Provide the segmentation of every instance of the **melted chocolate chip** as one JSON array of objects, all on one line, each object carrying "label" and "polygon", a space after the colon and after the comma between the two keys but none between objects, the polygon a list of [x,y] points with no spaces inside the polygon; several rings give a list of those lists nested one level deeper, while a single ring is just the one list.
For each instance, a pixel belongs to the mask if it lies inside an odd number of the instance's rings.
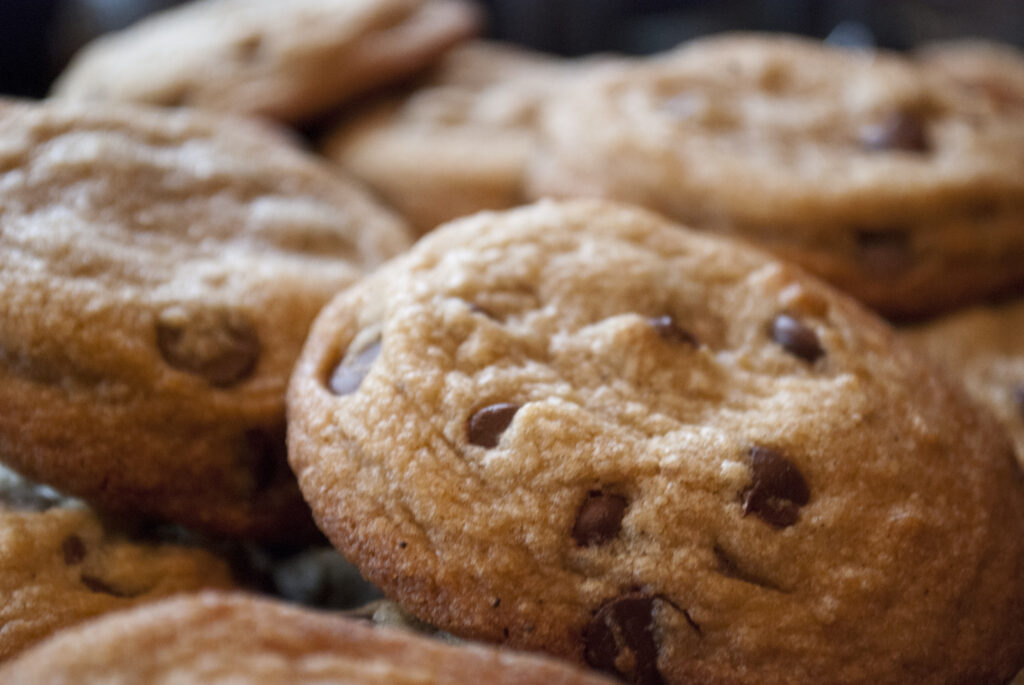
[{"label": "melted chocolate chip", "polygon": [[649,319],[648,322],[661,338],[669,342],[687,344],[696,347],[698,343],[697,339],[690,333],[684,330],[677,325],[672,317],[668,315]]},{"label": "melted chocolate chip", "polygon": [[334,394],[341,396],[351,394],[357,390],[381,351],[381,343],[379,339],[366,347],[349,359],[340,363],[334,370],[329,381],[329,387]]},{"label": "melted chocolate chip", "polygon": [[635,685],[663,685],[664,681],[657,666],[658,649],[653,632],[653,614],[655,598],[635,591],[608,601],[598,610],[587,626],[584,633],[584,655],[587,663],[597,669],[623,677],[628,682]]},{"label": "melted chocolate chip", "polygon": [[61,548],[65,565],[72,566],[82,562],[87,554],[87,549],[81,538],[76,535],[69,535],[63,542]]},{"label": "melted chocolate chip", "polygon": [[520,405],[508,403],[498,403],[483,408],[474,413],[469,419],[467,428],[469,443],[491,449],[497,445],[501,435],[507,428],[520,407]]},{"label": "melted chocolate chip", "polygon": [[580,507],[572,533],[573,538],[579,546],[599,545],[612,539],[620,532],[623,517],[628,501],[622,496],[604,493],[599,491],[591,491]]},{"label": "melted chocolate chip", "polygon": [[787,314],[780,314],[773,320],[771,328],[772,339],[791,354],[808,362],[814,362],[823,355],[824,351],[815,332],[796,318]]},{"label": "melted chocolate chip", "polygon": [[102,580],[93,576],[82,574],[80,578],[81,583],[87,587],[91,592],[101,593],[121,598],[128,598],[135,595],[117,590]]},{"label": "melted chocolate chip", "polygon": [[898,150],[907,152],[922,153],[929,152],[931,148],[923,118],[916,114],[904,111],[898,111],[888,115],[882,121],[862,127],[859,133],[859,141],[863,149],[870,151],[887,151]]},{"label": "melted chocolate chip", "polygon": [[906,270],[911,262],[911,256],[910,241],[908,231],[901,229],[891,229],[887,230],[859,230],[854,233],[860,260],[874,273],[883,275],[898,273]]},{"label": "melted chocolate chip", "polygon": [[791,526],[798,520],[800,508],[808,503],[810,498],[809,486],[795,465],[779,453],[769,448],[755,446],[750,449],[752,476],[752,483],[743,495],[743,507],[744,515],[752,513],[771,525],[779,528]]},{"label": "melted chocolate chip", "polygon": [[165,361],[174,368],[203,377],[212,385],[222,387],[233,385],[247,378],[254,370],[261,354],[261,345],[254,326],[243,313],[228,309],[204,309],[188,312],[178,306],[162,312],[156,326],[157,345]]}]

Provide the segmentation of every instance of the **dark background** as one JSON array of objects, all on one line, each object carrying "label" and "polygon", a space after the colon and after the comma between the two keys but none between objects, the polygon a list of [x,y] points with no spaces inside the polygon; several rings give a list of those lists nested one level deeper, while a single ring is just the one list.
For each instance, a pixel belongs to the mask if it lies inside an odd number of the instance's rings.
[{"label": "dark background", "polygon": [[[648,53],[666,49],[688,38],[721,31],[742,29],[795,32],[846,43],[905,49],[924,42],[962,37],[985,37],[1024,46],[1024,0],[727,0],[701,2],[680,0],[480,0],[490,14],[490,36],[566,55],[608,50],[630,53]],[[174,0],[0,0],[0,93],[39,97],[45,94],[51,81],[78,47],[103,31],[124,27],[149,12],[178,3]]]}]

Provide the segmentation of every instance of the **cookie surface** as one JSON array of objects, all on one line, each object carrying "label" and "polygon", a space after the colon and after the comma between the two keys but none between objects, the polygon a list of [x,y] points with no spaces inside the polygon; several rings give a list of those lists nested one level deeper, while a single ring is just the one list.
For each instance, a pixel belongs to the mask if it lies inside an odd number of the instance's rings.
[{"label": "cookie surface", "polygon": [[461,685],[481,682],[536,685],[609,685],[612,681],[552,660],[478,645],[453,646],[398,630],[371,627],[358,621],[317,613],[247,596],[208,593],[176,599],[104,619],[62,634],[0,670],[4,682],[89,683],[211,683],[289,684],[294,683],[343,683],[353,685]]},{"label": "cookie surface", "polygon": [[332,301],[314,324],[289,386],[289,458],[322,529],[363,574],[416,616],[456,635],[545,651],[604,669],[635,683],[892,683],[998,682],[1024,662],[1024,643],[1017,630],[1024,613],[1024,485],[1006,438],[954,386],[946,384],[882,323],[850,300],[790,266],[733,242],[696,234],[638,209],[582,200],[479,215],[445,226]]},{"label": "cookie surface", "polygon": [[229,589],[233,584],[227,563],[206,551],[179,545],[135,542],[105,525],[87,507],[32,484],[0,466],[0,597],[0,663],[55,632],[94,616],[184,592],[208,588]]},{"label": "cookie surface", "polygon": [[524,202],[523,178],[536,141],[537,120],[543,100],[555,96],[574,76],[595,66],[598,60],[565,60],[496,43],[474,42],[454,49],[417,89],[405,97],[393,96],[342,122],[324,141],[324,153],[373,188],[423,234],[446,221],[481,210],[508,208]]},{"label": "cookie surface", "polygon": [[998,306],[971,309],[904,331],[908,342],[940,362],[951,374],[960,378],[973,398],[993,411],[1015,442],[1018,460],[1024,465],[1024,302],[1015,302]]},{"label": "cookie surface", "polygon": [[1024,284],[1024,125],[1020,116],[937,72],[891,53],[847,51],[796,38],[741,35],[695,41],[672,53],[626,69],[588,79],[574,92],[552,103],[543,121],[544,140],[527,182],[533,196],[601,196],[644,205],[696,227],[741,236],[803,266],[893,318],[920,316]]},{"label": "cookie surface", "polygon": [[324,111],[357,94],[423,68],[477,28],[478,12],[462,0],[210,0],[166,11],[119,33],[98,39],[79,54],[54,86],[55,96],[79,99],[125,101],[172,106],[184,105],[236,113],[257,114],[284,121],[300,121]]},{"label": "cookie surface", "polygon": [[286,144],[269,131],[237,120],[181,111],[170,113],[134,107],[60,103],[36,104],[0,103],[0,251],[4,256],[0,293],[0,457],[27,476],[108,508],[157,516],[218,533],[291,537],[308,515],[284,456],[284,395],[287,379],[308,327],[322,303],[369,267],[404,249],[410,240],[403,225],[333,170]]}]

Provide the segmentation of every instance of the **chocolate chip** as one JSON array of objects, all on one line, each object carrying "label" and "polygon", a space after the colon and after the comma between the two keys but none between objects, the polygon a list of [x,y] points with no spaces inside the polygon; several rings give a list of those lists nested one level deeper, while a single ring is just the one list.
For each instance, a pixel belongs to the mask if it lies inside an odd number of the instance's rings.
[{"label": "chocolate chip", "polygon": [[797,319],[787,314],[779,314],[772,322],[771,333],[773,340],[784,348],[789,353],[808,362],[813,362],[823,355],[824,351],[815,332],[810,328]]},{"label": "chocolate chip", "polygon": [[157,345],[165,361],[174,368],[203,377],[212,385],[222,387],[233,385],[247,378],[255,369],[261,353],[261,345],[254,326],[244,314],[236,310],[207,308],[189,312],[180,307],[173,307],[162,311],[156,325]]},{"label": "chocolate chip", "polygon": [[82,540],[76,535],[69,535],[63,542],[61,548],[65,564],[69,566],[75,565],[83,561],[87,553],[86,547]]},{"label": "chocolate chip", "polygon": [[608,601],[598,610],[587,626],[584,633],[584,655],[587,663],[597,669],[620,676],[635,685],[662,685],[664,681],[657,667],[658,648],[654,640],[653,625],[654,598],[639,592],[633,592]]},{"label": "chocolate chip", "polygon": [[484,407],[473,414],[469,419],[467,428],[469,443],[488,448],[496,447],[501,435],[509,425],[520,407],[516,404],[506,403],[499,403]]},{"label": "chocolate chip", "polygon": [[684,330],[677,325],[672,317],[668,315],[649,319],[648,322],[661,338],[669,342],[687,344],[696,347],[698,343],[697,339],[690,333]]},{"label": "chocolate chip", "polygon": [[82,574],[80,578],[81,583],[87,587],[91,592],[101,593],[121,598],[128,598],[136,595],[117,590],[102,580],[93,576]]},{"label": "chocolate chip", "polygon": [[888,230],[856,230],[855,235],[860,261],[873,273],[885,275],[905,271],[910,265],[912,256],[908,231],[901,229],[890,229]]},{"label": "chocolate chip", "polygon": [[381,341],[378,339],[370,344],[346,361],[341,362],[334,370],[329,381],[329,387],[334,394],[341,396],[351,394],[357,390],[381,351]]},{"label": "chocolate chip", "polygon": [[580,507],[572,533],[573,539],[581,546],[599,545],[612,539],[620,532],[622,520],[627,504],[627,499],[619,495],[605,493],[598,491],[591,491]]},{"label": "chocolate chip", "polygon": [[914,113],[903,111],[898,111],[891,113],[879,122],[862,127],[859,133],[859,141],[863,149],[870,151],[886,151],[897,150],[918,153],[927,153],[931,148],[927,134],[925,123],[922,117]]},{"label": "chocolate chip", "polygon": [[773,526],[781,528],[793,525],[798,519],[800,507],[806,505],[810,498],[808,485],[796,466],[778,452],[769,448],[757,446],[750,448],[752,482],[743,495],[743,507],[744,515],[752,513]]}]

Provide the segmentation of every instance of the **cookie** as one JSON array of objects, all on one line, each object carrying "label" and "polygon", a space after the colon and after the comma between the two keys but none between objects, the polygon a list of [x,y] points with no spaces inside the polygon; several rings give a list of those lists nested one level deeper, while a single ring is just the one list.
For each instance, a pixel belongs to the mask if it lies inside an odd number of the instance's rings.
[{"label": "cookie", "polygon": [[1024,284],[1024,127],[1021,117],[934,71],[891,53],[850,51],[799,38],[740,35],[697,40],[670,54],[627,69],[596,75],[546,109],[542,124],[544,142],[527,178],[532,196],[602,196],[641,204],[696,227],[742,237],[800,264],[890,317],[918,317]]},{"label": "cookie", "polygon": [[1018,459],[1024,466],[1024,300],[996,306],[974,308],[905,331],[905,337],[910,343],[942,364],[951,374],[960,378],[973,398],[993,411],[1010,434],[1015,444]]},{"label": "cookie", "polygon": [[263,685],[300,683],[342,683],[354,685],[461,685],[484,682],[500,685],[611,685],[612,681],[553,660],[478,645],[452,646],[401,630],[377,628],[349,619],[295,608],[284,604],[240,595],[207,593],[179,598],[98,620],[61,634],[0,670],[3,682],[34,682],[114,685],[120,683],[242,682]]},{"label": "cookie", "polygon": [[215,533],[295,540],[311,521],[285,460],[284,395],[288,377],[312,319],[324,302],[370,267],[403,250],[410,242],[405,226],[329,166],[282,142],[279,135],[240,120],[190,112],[50,101],[42,104],[6,102],[0,107],[0,315],[0,458],[27,476],[110,509],[160,517]]},{"label": "cookie", "polygon": [[1024,663],[1024,478],[992,417],[976,410],[957,385],[946,383],[878,318],[800,270],[736,242],[695,233],[642,210],[590,200],[477,215],[442,227],[326,305],[312,329],[288,388],[289,458],[322,530],[365,576],[417,617],[457,636],[543,651],[614,673],[631,683],[904,683],[999,682]]},{"label": "cookie", "polygon": [[56,97],[105,101],[127,101],[168,106],[191,106],[234,113],[262,115],[276,120],[296,122],[311,118],[364,91],[421,70],[475,30],[479,21],[477,9],[463,0],[209,0],[167,10],[121,32],[99,39],[82,50],[53,87]]},{"label": "cookie", "polygon": [[978,94],[993,99],[997,106],[1017,112],[1018,117],[1024,108],[1024,53],[1009,45],[979,40],[960,40],[927,44],[914,52],[917,60],[927,68],[936,70],[960,82]]},{"label": "cookie", "polygon": [[226,563],[207,551],[179,545],[136,542],[109,527],[81,503],[63,497],[48,489],[27,482],[0,466],[0,597],[0,663],[49,635],[91,617],[184,592],[208,588],[231,588],[233,583]]},{"label": "cookie", "polygon": [[610,60],[565,60],[495,43],[476,42],[454,49],[418,88],[405,96],[395,95],[347,118],[324,139],[323,152],[376,191],[383,199],[400,211],[421,234],[446,221],[481,210],[510,208],[524,201],[522,184],[526,166],[535,146],[537,118],[544,101],[556,95],[572,78]]}]

